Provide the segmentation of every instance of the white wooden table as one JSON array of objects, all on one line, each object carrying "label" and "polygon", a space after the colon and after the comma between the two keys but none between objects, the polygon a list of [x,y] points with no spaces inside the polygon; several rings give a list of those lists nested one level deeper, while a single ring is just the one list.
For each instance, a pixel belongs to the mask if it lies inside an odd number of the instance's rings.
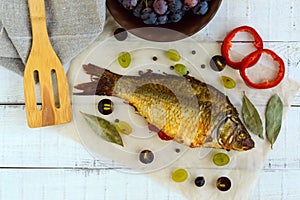
[{"label": "white wooden table", "polygon": [[[0,200],[20,200],[25,199],[38,200],[53,199],[58,200],[62,199],[79,200],[109,200],[116,199],[120,200],[161,199],[182,199],[181,196],[160,187],[156,184],[143,176],[124,173],[118,171],[119,166],[112,161],[105,163],[101,160],[93,158],[82,145],[56,133],[60,127],[53,127],[38,129],[29,129],[26,122],[23,92],[23,78],[3,68],[0,69]],[[259,0],[224,0],[219,11],[211,23],[199,33],[215,41],[220,42],[228,31],[240,25],[250,25],[259,31],[265,42],[265,47],[270,47],[283,57],[287,66],[288,76],[300,82],[300,1],[294,0],[275,0],[271,1]],[[299,93],[288,113],[278,140],[265,163],[258,182],[251,199],[273,200],[278,199],[300,199],[299,181],[300,170],[300,93]]]}]

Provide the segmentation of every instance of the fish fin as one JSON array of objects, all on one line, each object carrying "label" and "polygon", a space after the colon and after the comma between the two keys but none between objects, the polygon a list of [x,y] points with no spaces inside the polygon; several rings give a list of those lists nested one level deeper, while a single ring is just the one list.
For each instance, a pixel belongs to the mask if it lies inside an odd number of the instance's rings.
[{"label": "fish fin", "polygon": [[135,114],[141,115],[140,114],[138,110],[134,104],[128,101],[124,101],[124,103],[129,105],[135,110],[133,110]]},{"label": "fish fin", "polygon": [[99,77],[105,72],[105,69],[97,66],[93,64],[90,63],[86,65],[85,63],[83,66],[82,66],[86,74],[87,74]]},{"label": "fish fin", "polygon": [[204,143],[203,146],[203,147],[208,148],[222,149],[222,145],[221,147],[217,142],[206,142],[208,143]]},{"label": "fish fin", "polygon": [[[86,64],[88,65],[83,65],[83,68],[86,73],[92,76],[91,82],[83,83],[74,86],[74,88],[81,90],[83,91],[79,93],[75,93],[75,94],[80,95],[105,95],[110,96],[114,95],[113,93],[115,85],[117,82],[122,76],[122,75],[117,74],[105,69],[92,64]],[[93,76],[95,76],[98,78],[93,78]]]},{"label": "fish fin", "polygon": [[95,94],[98,83],[98,81],[91,81],[93,82],[82,83],[74,86],[75,89],[81,90],[81,92],[73,93],[75,95],[93,95]]}]

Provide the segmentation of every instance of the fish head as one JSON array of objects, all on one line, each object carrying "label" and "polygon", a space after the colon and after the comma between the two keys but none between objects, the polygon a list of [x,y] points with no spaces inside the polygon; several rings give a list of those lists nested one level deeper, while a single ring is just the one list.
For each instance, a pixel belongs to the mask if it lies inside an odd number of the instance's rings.
[{"label": "fish head", "polygon": [[240,151],[246,151],[252,149],[255,145],[249,133],[237,115],[233,115],[233,116],[226,117],[226,118],[220,125],[218,129],[218,142],[224,149]]}]

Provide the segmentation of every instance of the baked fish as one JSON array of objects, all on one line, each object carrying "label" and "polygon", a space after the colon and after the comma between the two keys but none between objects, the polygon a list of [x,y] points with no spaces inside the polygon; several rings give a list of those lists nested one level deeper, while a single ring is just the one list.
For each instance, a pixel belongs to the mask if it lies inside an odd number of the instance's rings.
[{"label": "baked fish", "polygon": [[180,76],[168,74],[160,74],[150,71],[134,76],[120,75],[103,68],[98,67],[92,64],[82,65],[86,73],[91,76],[91,82],[81,83],[73,87],[81,91],[73,94],[78,95],[98,95],[115,96],[123,99],[134,107],[136,113],[145,118],[148,123],[155,126],[175,141],[191,147],[205,147],[242,151],[251,150],[254,146],[254,142],[239,117],[236,109],[232,104],[227,96],[212,86],[200,81],[190,75]]}]

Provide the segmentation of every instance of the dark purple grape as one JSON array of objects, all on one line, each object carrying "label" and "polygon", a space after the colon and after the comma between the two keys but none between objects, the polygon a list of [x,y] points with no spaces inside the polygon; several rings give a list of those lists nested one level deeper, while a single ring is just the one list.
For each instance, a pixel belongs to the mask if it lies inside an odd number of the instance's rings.
[{"label": "dark purple grape", "polygon": [[148,19],[146,19],[143,21],[145,24],[149,24],[152,25],[156,24],[157,18],[157,16],[154,12],[150,14]]},{"label": "dark purple grape", "polygon": [[168,23],[175,23],[180,21],[187,12],[191,12],[191,13],[199,15],[203,15],[207,13],[209,8],[208,2],[211,0],[116,0],[120,3],[128,10],[131,10],[133,15],[141,19],[145,24],[158,25],[162,25]]},{"label": "dark purple grape", "polygon": [[147,0],[147,5],[145,6],[149,7],[153,7],[154,0]]},{"label": "dark purple grape", "polygon": [[189,6],[185,5],[182,6],[182,11],[186,12],[190,10],[191,8]]},{"label": "dark purple grape", "polygon": [[168,5],[166,1],[164,0],[155,0],[153,4],[153,8],[156,13],[160,15],[162,15],[166,13],[168,9]]},{"label": "dark purple grape", "polygon": [[146,8],[142,10],[140,17],[142,20],[148,19],[150,14],[154,11],[149,7],[146,7]]},{"label": "dark purple grape", "polygon": [[199,15],[205,15],[207,13],[208,9],[208,5],[207,1],[201,1],[203,2],[199,2],[193,9],[193,13]]},{"label": "dark purple grape", "polygon": [[166,24],[168,20],[168,19],[167,15],[161,15],[163,16],[159,16],[157,19],[157,24]]},{"label": "dark purple grape", "polygon": [[198,0],[184,0],[184,5],[190,8],[191,8],[195,7],[198,3]]},{"label": "dark purple grape", "polygon": [[141,2],[137,4],[137,5],[133,10],[133,15],[137,17],[140,17],[142,10],[143,10],[147,7],[146,6],[144,2]]},{"label": "dark purple grape", "polygon": [[123,7],[129,10],[130,10],[134,9],[137,4],[137,0],[123,0],[122,5],[123,3]]},{"label": "dark purple grape", "polygon": [[175,23],[181,20],[183,16],[184,12],[180,10],[176,11],[175,13],[171,13],[169,17],[169,21],[173,23]]},{"label": "dark purple grape", "polygon": [[157,20],[157,15],[151,8],[147,7],[148,8],[145,8],[142,12],[140,17],[146,25],[147,24],[155,24]]},{"label": "dark purple grape", "polygon": [[173,13],[179,10],[181,10],[182,6],[183,6],[182,1],[183,0],[169,0],[169,4],[168,4],[170,12],[174,12]]}]

